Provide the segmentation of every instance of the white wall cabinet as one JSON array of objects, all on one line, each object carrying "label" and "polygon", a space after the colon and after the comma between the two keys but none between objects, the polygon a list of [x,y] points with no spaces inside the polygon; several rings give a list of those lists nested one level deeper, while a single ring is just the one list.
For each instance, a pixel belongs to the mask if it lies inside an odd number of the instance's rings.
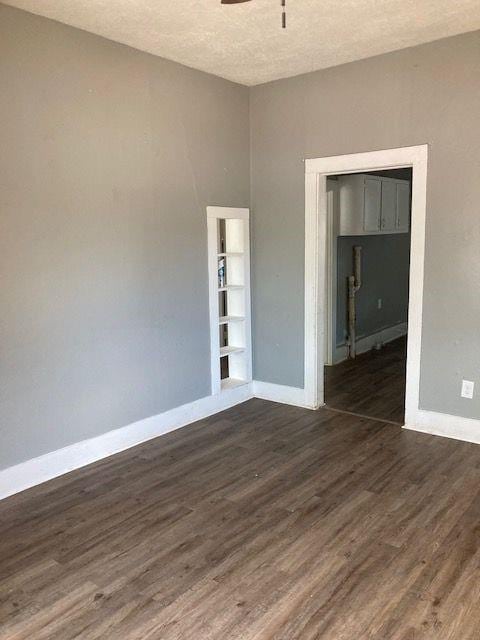
[{"label": "white wall cabinet", "polygon": [[390,232],[396,230],[397,185],[395,182],[385,180],[381,182],[381,205],[380,228],[381,232],[387,230]]},{"label": "white wall cabinet", "polygon": [[362,174],[339,176],[340,214],[339,235],[345,236],[405,233],[409,231],[410,221],[410,186],[409,181]]},{"label": "white wall cabinet", "polygon": [[396,227],[399,232],[408,232],[410,223],[410,187],[408,183],[397,183],[396,196]]},{"label": "white wall cabinet", "polygon": [[365,232],[373,233],[379,230],[381,210],[381,185],[380,181],[373,179],[365,178],[363,190],[363,228]]}]

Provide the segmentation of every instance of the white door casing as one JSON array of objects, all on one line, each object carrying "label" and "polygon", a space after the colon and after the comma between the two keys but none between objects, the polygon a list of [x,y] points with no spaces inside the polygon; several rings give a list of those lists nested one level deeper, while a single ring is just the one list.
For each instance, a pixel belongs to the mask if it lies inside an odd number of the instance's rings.
[{"label": "white door casing", "polygon": [[[416,424],[420,415],[419,398],[424,271],[426,199],[428,144],[305,160],[305,356],[304,383],[306,404],[315,409],[324,404],[323,370],[325,362],[325,334],[327,330],[327,289],[326,284],[327,270],[325,257],[327,249],[327,203],[326,176],[351,173],[362,173],[387,169],[411,167],[413,171],[411,215],[411,249],[408,326],[405,423]],[[403,220],[398,220],[396,224],[402,226]]]}]

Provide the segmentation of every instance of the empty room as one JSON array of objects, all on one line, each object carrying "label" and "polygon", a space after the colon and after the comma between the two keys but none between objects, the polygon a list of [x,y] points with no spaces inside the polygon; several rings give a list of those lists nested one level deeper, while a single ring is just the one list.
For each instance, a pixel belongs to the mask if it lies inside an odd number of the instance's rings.
[{"label": "empty room", "polygon": [[0,4],[0,640],[480,640],[480,553],[480,1],[471,0],[13,0]]}]

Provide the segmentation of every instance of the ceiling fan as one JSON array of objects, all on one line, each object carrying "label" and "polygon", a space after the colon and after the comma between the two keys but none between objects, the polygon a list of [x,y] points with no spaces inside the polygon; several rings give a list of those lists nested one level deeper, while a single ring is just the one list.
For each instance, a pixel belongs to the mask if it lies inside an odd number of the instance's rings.
[{"label": "ceiling fan", "polygon": [[[286,4],[286,0],[281,0],[282,12],[282,28],[286,28],[286,13],[285,8]],[[221,0],[221,4],[226,4],[228,5],[233,4],[237,4],[247,2],[252,0]]]}]

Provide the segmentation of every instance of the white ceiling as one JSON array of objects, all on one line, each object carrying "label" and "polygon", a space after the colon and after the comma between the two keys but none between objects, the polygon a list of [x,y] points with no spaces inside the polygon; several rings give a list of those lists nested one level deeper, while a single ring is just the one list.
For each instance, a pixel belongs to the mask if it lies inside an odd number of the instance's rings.
[{"label": "white ceiling", "polygon": [[256,0],[236,5],[221,5],[220,0],[2,0],[8,4],[39,14],[131,46],[246,85],[251,85],[328,67],[465,32],[480,29],[480,0],[287,0],[288,29],[282,31],[280,0]]}]

